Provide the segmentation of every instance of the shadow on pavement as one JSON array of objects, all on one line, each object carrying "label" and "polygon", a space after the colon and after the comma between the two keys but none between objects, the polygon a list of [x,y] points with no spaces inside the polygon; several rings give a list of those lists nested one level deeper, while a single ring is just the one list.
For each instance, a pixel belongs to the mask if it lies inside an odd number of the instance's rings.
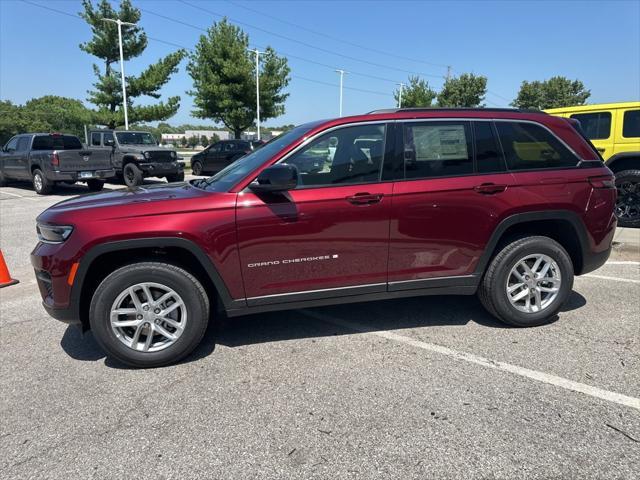
[{"label": "shadow on pavement", "polygon": [[[310,311],[320,313],[346,321],[367,325],[371,331],[386,331],[434,326],[455,325],[461,326],[472,322],[488,328],[503,329],[513,328],[498,321],[486,312],[475,296],[432,296],[390,300],[308,309]],[[311,318],[298,309],[293,311],[274,312],[227,319],[222,327],[212,322],[198,348],[180,363],[189,363],[208,356],[215,351],[216,344],[232,347],[290,340],[352,334],[357,333],[352,330],[332,323]],[[83,335],[77,327],[69,326],[61,341],[61,346],[70,357],[83,361],[96,361],[106,357],[89,331]],[[576,310],[586,305],[586,299],[580,294],[573,291],[561,311]],[[117,361],[107,358],[104,364],[111,368],[129,368]]]},{"label": "shadow on pavement", "polygon": [[[87,194],[91,193],[86,185],[82,183],[69,184],[59,183],[55,187],[52,193],[42,197],[69,196],[74,196]],[[34,193],[32,195],[37,195],[34,190],[33,185],[27,181],[12,181],[6,186]],[[123,182],[119,182],[114,178],[108,181],[105,185],[103,191],[123,189],[128,187]],[[151,185],[167,183],[165,180],[145,178],[142,186],[147,185]]]}]

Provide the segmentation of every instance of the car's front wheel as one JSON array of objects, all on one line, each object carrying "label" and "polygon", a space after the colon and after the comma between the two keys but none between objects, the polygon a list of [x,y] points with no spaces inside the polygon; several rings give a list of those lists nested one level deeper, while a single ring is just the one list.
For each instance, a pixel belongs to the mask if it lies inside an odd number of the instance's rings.
[{"label": "car's front wheel", "polygon": [[132,163],[129,163],[124,166],[123,171],[123,176],[126,186],[130,187],[134,187],[143,184],[143,173],[138,166]]},{"label": "car's front wheel", "polygon": [[170,174],[166,176],[166,178],[169,183],[176,182],[180,182],[184,181],[185,176],[183,171],[180,173]]},{"label": "car's front wheel", "polygon": [[186,270],[174,265],[155,262],[143,262],[119,268],[104,279],[95,291],[90,306],[90,326],[97,341],[108,355],[129,366],[144,368],[157,367],[177,362],[193,351],[202,339],[207,327],[209,315],[209,303],[207,295],[200,282]]},{"label": "car's front wheel", "polygon": [[550,238],[541,236],[533,236],[516,240],[503,247],[492,260],[483,278],[478,294],[481,301],[487,310],[498,319],[508,324],[521,327],[535,326],[547,323],[553,319],[568,297],[572,289],[574,274],[572,261],[564,248],[557,242]]}]

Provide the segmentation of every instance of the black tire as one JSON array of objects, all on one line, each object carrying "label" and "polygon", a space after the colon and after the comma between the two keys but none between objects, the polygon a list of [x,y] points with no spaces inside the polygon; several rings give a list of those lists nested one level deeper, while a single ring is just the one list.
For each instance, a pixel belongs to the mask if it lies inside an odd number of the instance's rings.
[{"label": "black tire", "polygon": [[176,182],[180,182],[184,181],[185,176],[183,171],[180,173],[170,174],[166,176],[166,178],[169,183]]},{"label": "black tire", "polygon": [[[491,261],[486,271],[478,291],[478,296],[481,302],[488,312],[501,321],[510,325],[521,327],[529,327],[542,325],[554,320],[556,315],[568,297],[572,290],[574,275],[573,265],[570,257],[564,248],[553,239],[542,236],[533,236],[516,240],[503,247]],[[528,313],[519,310],[511,304],[506,291],[511,270],[520,260],[528,255],[542,254],[551,258],[558,267],[561,279],[561,283],[556,297],[544,308],[538,312]]]},{"label": "black tire", "polygon": [[91,180],[87,180],[87,186],[89,190],[93,192],[97,192],[102,190],[105,184],[104,180],[92,179]]},{"label": "black tire", "polygon": [[35,169],[32,174],[32,180],[34,188],[37,194],[41,195],[45,195],[50,194],[53,190],[54,186],[54,182],[50,181],[46,177],[40,169]]},{"label": "black tire", "polygon": [[194,161],[192,165],[192,174],[196,176],[201,176],[203,173],[203,167],[201,162],[199,161]]},{"label": "black tire", "polygon": [[618,225],[622,227],[629,227],[636,228],[640,227],[640,170],[625,170],[615,174],[615,180],[618,196],[617,196],[615,213],[618,220]]},{"label": "black tire", "polygon": [[[198,280],[187,271],[174,265],[156,262],[144,262],[124,266],[107,276],[96,289],[91,301],[89,315],[91,328],[95,339],[108,355],[122,363],[133,367],[150,368],[162,366],[177,362],[193,351],[201,341],[207,328],[209,317],[209,302],[206,292]],[[151,282],[164,285],[175,291],[183,300],[187,313],[187,321],[183,332],[174,343],[161,350],[153,352],[144,352],[132,349],[119,340],[111,327],[110,314],[113,303],[120,294],[129,287],[144,282]]]},{"label": "black tire", "polygon": [[143,184],[143,172],[133,163],[127,163],[123,169],[123,177],[125,185],[129,187],[134,187]]}]

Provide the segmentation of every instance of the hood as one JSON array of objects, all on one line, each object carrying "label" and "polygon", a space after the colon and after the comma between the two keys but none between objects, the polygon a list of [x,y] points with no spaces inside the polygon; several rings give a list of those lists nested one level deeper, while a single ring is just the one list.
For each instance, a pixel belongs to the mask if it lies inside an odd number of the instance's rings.
[{"label": "hood", "polygon": [[53,216],[90,209],[101,209],[116,206],[119,213],[126,214],[127,207],[151,205],[157,202],[168,202],[162,207],[171,210],[171,200],[186,200],[197,197],[208,195],[205,191],[196,188],[186,182],[179,183],[151,185],[88,194],[65,200],[54,205],[41,214],[39,219],[46,221]]},{"label": "hood", "polygon": [[142,153],[148,151],[174,151],[171,149],[159,147],[158,145],[135,145],[127,144],[125,145],[120,145],[119,148],[120,152],[125,153]]}]

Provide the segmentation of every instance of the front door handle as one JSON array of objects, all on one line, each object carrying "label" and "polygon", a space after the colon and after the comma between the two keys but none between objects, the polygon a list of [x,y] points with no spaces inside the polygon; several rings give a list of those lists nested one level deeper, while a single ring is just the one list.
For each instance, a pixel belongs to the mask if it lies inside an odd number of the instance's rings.
[{"label": "front door handle", "polygon": [[507,187],[506,185],[502,185],[491,183],[483,183],[483,184],[475,186],[474,189],[478,193],[487,195],[499,193],[505,191]]},{"label": "front door handle", "polygon": [[368,205],[378,203],[382,200],[384,194],[373,194],[362,192],[363,193],[358,193],[352,196],[345,197],[347,201],[355,205]]}]

